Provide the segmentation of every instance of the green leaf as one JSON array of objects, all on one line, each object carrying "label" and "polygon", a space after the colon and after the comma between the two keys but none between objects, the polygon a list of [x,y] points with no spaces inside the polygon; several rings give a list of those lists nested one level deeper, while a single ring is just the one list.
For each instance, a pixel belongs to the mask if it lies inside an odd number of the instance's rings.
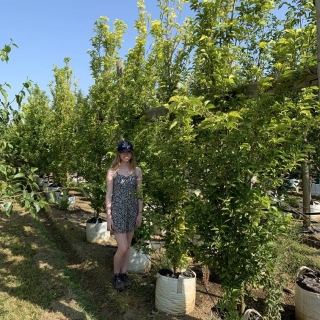
[{"label": "green leaf", "polygon": [[8,100],[8,95],[6,91],[4,90],[2,86],[0,86],[0,91],[5,100],[6,103]]},{"label": "green leaf", "polygon": [[30,201],[29,200],[25,200],[24,205],[26,210],[29,210],[30,208]]},{"label": "green leaf", "polygon": [[34,206],[37,213],[39,212],[41,208],[38,202],[34,202]]},{"label": "green leaf", "polygon": [[15,97],[16,101],[19,106],[20,107],[21,107],[22,97],[21,95],[15,95]]},{"label": "green leaf", "polygon": [[176,119],[171,125],[169,129],[170,130],[177,125],[177,124],[178,123]]},{"label": "green leaf", "polygon": [[228,113],[228,115],[234,117],[242,119],[242,117],[239,112],[235,111],[232,111]]},{"label": "green leaf", "polygon": [[266,48],[267,44],[268,46],[268,42],[263,41],[259,43],[259,47],[263,49]]},{"label": "green leaf", "polygon": [[5,45],[4,49],[3,50],[8,53],[12,52],[11,51],[11,47],[9,45]]},{"label": "green leaf", "polygon": [[13,179],[24,178],[25,176],[25,174],[21,172],[17,174],[13,177]]},{"label": "green leaf", "polygon": [[281,38],[278,42],[280,44],[287,44],[288,42],[285,38]]},{"label": "green leaf", "polygon": [[53,204],[55,201],[55,196],[54,192],[50,192],[49,195],[50,200]]},{"label": "green leaf", "polygon": [[4,204],[4,209],[5,211],[7,216],[11,216],[10,215],[12,211],[13,206],[13,202],[11,201],[8,202]]}]

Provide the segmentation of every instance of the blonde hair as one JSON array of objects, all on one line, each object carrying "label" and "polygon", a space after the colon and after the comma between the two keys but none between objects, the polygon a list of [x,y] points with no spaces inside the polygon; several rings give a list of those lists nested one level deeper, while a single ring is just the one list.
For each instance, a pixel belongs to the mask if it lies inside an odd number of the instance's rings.
[{"label": "blonde hair", "polygon": [[[119,167],[121,162],[120,153],[118,152],[116,156],[111,165],[111,168],[115,169],[116,171]],[[136,162],[134,156],[134,155],[131,151],[131,156],[132,154],[130,161],[130,169],[132,169],[135,173],[136,167]]]}]

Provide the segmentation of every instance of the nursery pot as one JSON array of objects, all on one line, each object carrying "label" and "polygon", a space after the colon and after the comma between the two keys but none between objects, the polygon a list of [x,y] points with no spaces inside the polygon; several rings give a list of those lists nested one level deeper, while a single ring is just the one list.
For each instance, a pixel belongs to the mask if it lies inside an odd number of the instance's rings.
[{"label": "nursery pot", "polygon": [[[75,196],[71,194],[67,194],[67,208],[68,210],[72,210],[75,209]],[[58,196],[57,203],[58,201],[58,208],[61,209],[62,207],[63,199],[64,195],[60,193]]]},{"label": "nursery pot", "polygon": [[38,183],[40,190],[43,190],[43,185],[44,183],[48,183],[48,182],[47,178],[38,178]]},{"label": "nursery pot", "polygon": [[304,266],[300,268],[300,270],[295,286],[295,314],[296,320],[316,320],[320,319],[320,283],[319,281],[320,273],[308,268]]},{"label": "nursery pot", "polygon": [[58,198],[61,192],[61,190],[59,186],[52,183],[51,185],[50,183],[47,189],[47,193],[46,194],[49,199],[51,199],[52,202],[56,203],[58,202]]},{"label": "nursery pot", "polygon": [[138,273],[144,273],[149,271],[151,267],[151,263],[150,256],[146,254],[141,250],[137,251],[134,247],[130,247],[130,253],[128,269],[129,272]]},{"label": "nursery pot", "polygon": [[188,314],[193,311],[195,306],[196,290],[196,275],[193,271],[189,270],[181,274],[180,273],[178,277],[174,276],[173,271],[169,269],[160,269],[157,274],[157,278],[155,296],[155,306],[158,311],[164,312],[170,314],[177,315],[181,315]]},{"label": "nursery pot", "polygon": [[63,194],[62,193],[61,189],[57,189],[59,190],[54,191],[54,198],[56,202],[57,204],[58,202],[59,197]]},{"label": "nursery pot", "polygon": [[48,191],[49,182],[46,180],[44,180],[42,184],[42,190],[46,192]]},{"label": "nursery pot", "polygon": [[242,320],[249,320],[253,319],[258,320],[262,320],[263,318],[261,314],[257,311],[254,309],[247,309],[244,313],[242,317]]},{"label": "nursery pot", "polygon": [[[320,202],[318,201],[311,201],[310,204],[310,213],[309,215],[310,219],[315,221],[320,222]],[[299,208],[300,212],[303,212],[303,204],[301,200],[299,203]]]},{"label": "nursery pot", "polygon": [[103,243],[103,242],[108,240],[110,236],[110,231],[107,230],[107,222],[103,219],[94,217],[86,221],[86,239],[88,242],[95,243]]},{"label": "nursery pot", "polygon": [[[263,318],[262,316],[257,310],[253,309],[247,309],[243,314],[241,318],[241,320],[262,320]],[[222,309],[215,307],[214,306],[211,310],[211,313],[209,317],[210,320],[223,320],[225,317],[225,315],[223,311],[220,310]]]}]

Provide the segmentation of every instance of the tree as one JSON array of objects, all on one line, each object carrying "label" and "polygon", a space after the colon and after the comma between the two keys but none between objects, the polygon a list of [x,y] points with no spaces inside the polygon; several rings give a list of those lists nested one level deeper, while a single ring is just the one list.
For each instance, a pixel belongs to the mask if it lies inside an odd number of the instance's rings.
[{"label": "tree", "polygon": [[76,130],[75,134],[76,146],[75,154],[77,158],[77,166],[80,171],[79,173],[90,183],[87,185],[88,193],[92,195],[92,204],[98,215],[104,209],[106,184],[105,184],[107,168],[115,154],[114,147],[118,143],[119,131],[119,118],[117,114],[117,108],[119,96],[119,91],[117,82],[118,78],[116,63],[119,59],[118,52],[121,47],[121,40],[126,27],[122,21],[116,20],[114,26],[115,30],[112,32],[107,24],[108,19],[104,17],[100,17],[95,23],[94,31],[95,35],[91,40],[93,49],[89,51],[91,59],[90,66],[95,83],[90,87],[88,97],[79,97],[76,107]]},{"label": "tree", "polygon": [[[317,122],[318,106],[316,102],[314,88],[305,89],[299,92],[286,92],[276,95],[263,94],[265,88],[269,87],[275,76],[287,77],[295,71],[314,65],[314,36],[309,3],[304,3],[309,21],[303,30],[279,30],[279,24],[270,12],[274,5],[269,1],[243,2],[239,5],[230,1],[192,1],[192,6],[196,11],[194,31],[193,66],[189,82],[182,82],[181,89],[176,91],[167,105],[169,116],[152,121],[153,131],[142,121],[142,137],[150,143],[150,147],[143,145],[147,151],[142,156],[151,168],[146,184],[148,192],[152,197],[156,210],[162,211],[159,199],[165,198],[163,202],[167,207],[172,203],[182,204],[183,211],[176,211],[177,218],[183,221],[184,217],[192,217],[195,230],[201,237],[203,244],[199,249],[199,260],[214,268],[222,280],[224,295],[221,305],[229,319],[237,319],[239,315],[237,308],[250,286],[265,284],[271,297],[276,287],[271,285],[273,270],[272,258],[276,239],[282,236],[288,222],[277,208],[272,206],[267,193],[283,183],[282,178],[303,162],[305,156],[313,150],[313,146],[305,143],[303,138],[311,132]],[[229,95],[233,87],[257,80],[259,92],[256,99],[248,99],[244,96]],[[270,303],[265,314],[271,319],[280,318],[279,306]],[[169,229],[180,234],[171,215],[166,215]],[[186,192],[195,189],[200,192],[200,196]],[[184,183],[176,184],[180,176],[185,178]],[[180,170],[184,160],[186,171]],[[184,152],[183,145],[188,151],[188,158]],[[170,206],[169,213],[174,211],[174,206]],[[272,18],[272,25],[265,22]],[[180,156],[174,153],[178,149]],[[259,179],[253,184],[255,178]]]},{"label": "tree", "polygon": [[[76,85],[74,83],[73,74],[69,65],[70,59],[65,57],[64,61],[65,65],[63,68],[54,67],[54,82],[51,83],[50,88],[53,100],[50,110],[51,112],[46,119],[48,129],[47,142],[49,150],[49,155],[50,163],[47,169],[47,173],[53,172],[55,182],[60,184],[65,187],[67,183],[72,165],[74,147],[73,149],[74,141],[75,127],[74,116],[76,101]],[[74,85],[75,89],[73,90]]]},{"label": "tree", "polygon": [[[19,120],[18,111],[13,109],[12,105],[15,100],[19,107],[25,94],[24,89],[29,89],[30,85],[30,81],[23,83],[23,88],[15,97],[15,99],[10,102],[8,100],[8,95],[4,87],[6,86],[10,88],[9,83],[0,84],[0,91],[3,98],[0,98],[1,109],[0,110],[0,131],[1,135],[0,144],[0,210],[5,212],[9,217],[13,209],[13,205],[17,203],[28,211],[35,215],[39,212],[41,208],[48,208],[47,204],[36,192],[37,186],[33,180],[35,175],[34,172],[37,169],[25,166],[16,158],[12,156],[14,148],[8,139],[12,133],[14,122]],[[2,61],[8,62],[9,58],[9,54],[12,46],[18,47],[11,41],[10,45],[5,45],[3,49],[0,50],[0,57]]]},{"label": "tree", "polygon": [[[144,201],[147,210],[144,214],[148,220],[158,227],[166,231],[164,238],[166,249],[166,254],[175,273],[183,266],[187,265],[188,259],[188,226],[189,222],[185,208],[188,201],[189,182],[188,181],[189,173],[188,169],[189,149],[188,141],[185,141],[183,127],[175,127],[171,117],[167,116],[149,121],[144,116],[139,121],[135,120],[134,132],[134,144],[139,156],[139,162],[143,169],[144,193]],[[184,4],[180,1],[167,1],[160,0],[158,4],[160,11],[160,19],[152,20],[150,31],[152,38],[152,45],[150,51],[145,59],[139,59],[139,55],[134,55],[139,49],[140,41],[128,56],[128,65],[125,61],[125,76],[129,84],[130,74],[135,74],[134,89],[129,91],[134,97],[134,91],[139,93],[133,100],[139,103],[135,106],[138,116],[145,110],[151,107],[159,107],[170,103],[170,97],[176,92],[184,91],[181,87],[187,80],[189,59],[192,47],[191,24],[189,19],[184,20],[181,26],[178,21]],[[141,70],[136,70],[132,62],[140,61],[137,65]],[[127,69],[130,72],[128,78]],[[143,32],[143,41],[145,37]]]},{"label": "tree", "polygon": [[[272,5],[269,1],[245,2],[236,7],[229,1],[210,1],[202,2],[192,1],[193,8],[197,10],[196,29],[195,35],[198,45],[195,49],[194,62],[194,73],[189,91],[197,97],[176,96],[172,98],[168,108],[175,125],[189,127],[189,138],[192,142],[189,151],[190,160],[188,166],[190,174],[189,178],[200,192],[200,196],[194,195],[190,212],[194,219],[194,225],[203,242],[199,249],[199,260],[214,268],[221,278],[224,297],[220,303],[227,319],[235,319],[239,318],[237,306],[245,294],[249,294],[247,288],[261,283],[270,284],[273,265],[271,261],[274,250],[274,242],[281,234],[287,223],[281,212],[271,205],[267,192],[282,184],[282,178],[303,161],[305,156],[314,149],[303,141],[315,125],[318,112],[314,88],[305,89],[298,93],[287,93],[277,96],[263,94],[264,89],[273,79],[273,72],[285,75],[298,68],[303,68],[314,62],[314,36],[310,31],[313,25],[307,25],[304,31],[284,30],[282,34],[275,30],[276,36],[268,45],[262,40],[274,29],[262,30]],[[260,92],[257,99],[247,99],[242,96],[228,96],[231,87],[247,81],[257,80]],[[279,308],[270,304],[266,312],[271,319],[280,318]],[[286,61],[285,55],[289,52],[297,55]],[[287,43],[286,37],[290,38],[291,49],[280,44]],[[235,7],[239,18],[234,22]],[[243,31],[240,25],[252,27]],[[251,47],[242,38],[243,33]],[[254,177],[259,179],[253,184]],[[295,49],[299,43],[299,51]]]},{"label": "tree", "polygon": [[30,93],[27,100],[28,102],[23,105],[20,115],[21,119],[16,125],[15,130],[20,134],[12,140],[18,152],[17,156],[25,163],[27,163],[31,166],[37,168],[40,174],[46,173],[50,164],[48,137],[48,133],[49,125],[48,120],[50,116],[49,99],[46,93],[40,89],[36,83],[30,90]]}]

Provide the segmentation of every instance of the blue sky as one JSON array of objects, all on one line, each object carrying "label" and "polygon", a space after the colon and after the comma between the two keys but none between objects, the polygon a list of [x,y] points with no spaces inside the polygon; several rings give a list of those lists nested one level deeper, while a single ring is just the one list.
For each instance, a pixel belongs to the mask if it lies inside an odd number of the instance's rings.
[{"label": "blue sky", "polygon": [[[9,44],[11,38],[20,48],[13,47],[9,57],[8,64],[0,61],[0,83],[8,82],[12,88],[6,90],[12,100],[15,94],[22,88],[21,84],[29,78],[39,85],[41,89],[49,92],[48,85],[53,79],[53,66],[64,67],[64,57],[71,57],[70,65],[81,89],[86,93],[92,82],[89,66],[90,57],[87,52],[91,47],[90,38],[94,36],[93,30],[95,21],[101,16],[108,17],[111,28],[115,19],[123,20],[128,25],[121,54],[124,55],[134,46],[136,33],[133,27],[135,21],[138,17],[137,0],[131,0],[32,0],[28,1],[22,0],[0,0],[1,13],[0,18],[0,47],[3,48],[5,44]],[[158,18],[157,0],[145,0],[146,10],[151,13],[153,19]]]},{"label": "blue sky", "polygon": [[[53,66],[64,67],[64,57],[71,57],[70,64],[79,87],[86,95],[89,86],[93,84],[89,66],[90,58],[87,52],[91,47],[90,38],[94,36],[94,22],[101,16],[109,17],[109,24],[112,28],[115,19],[123,20],[128,26],[122,49],[120,53],[123,57],[134,45],[136,32],[133,26],[135,21],[138,17],[137,0],[31,0],[0,0],[0,47],[3,48],[5,44],[9,44],[12,38],[19,48],[13,47],[9,57],[9,64],[0,61],[0,84],[9,83],[12,88],[7,90],[11,101],[22,87],[22,83],[29,79],[38,84],[42,90],[49,92],[48,84],[53,80]],[[159,14],[156,0],[145,0],[146,9],[151,15],[153,19],[157,19]],[[185,8],[186,15],[191,14],[187,4]]]}]

